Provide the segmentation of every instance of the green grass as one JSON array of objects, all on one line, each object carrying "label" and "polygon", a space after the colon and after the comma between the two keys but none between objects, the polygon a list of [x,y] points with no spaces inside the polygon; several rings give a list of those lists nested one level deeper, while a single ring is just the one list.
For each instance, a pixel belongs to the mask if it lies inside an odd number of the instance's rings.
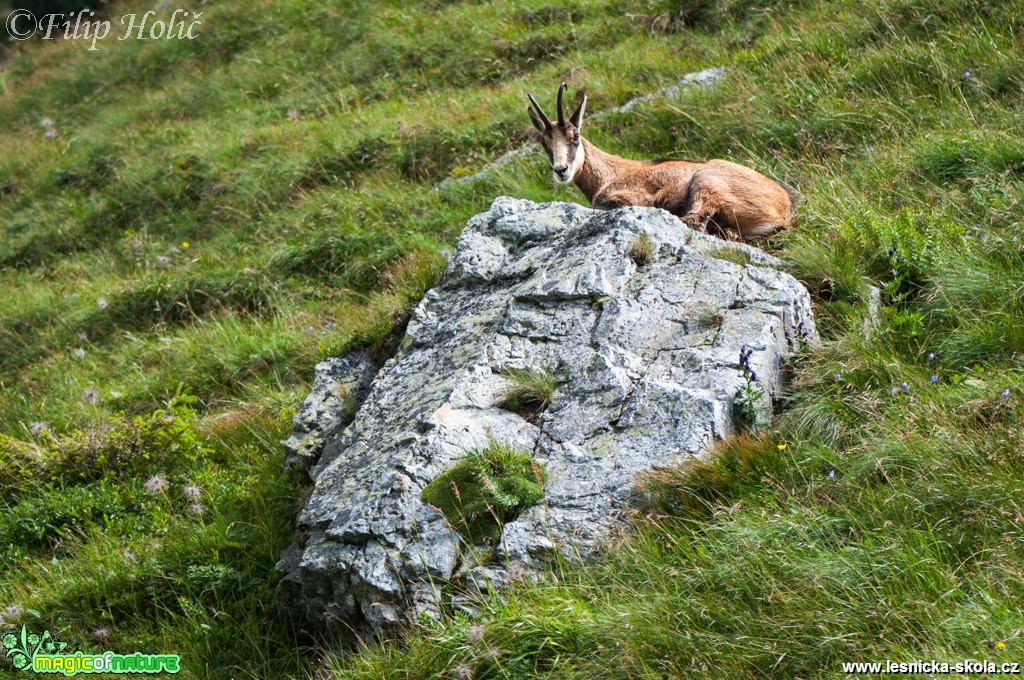
[{"label": "green grass", "polygon": [[650,239],[646,234],[641,234],[629,244],[627,253],[630,258],[638,267],[642,267],[649,263],[653,256],[653,244]]},{"label": "green grass", "polygon": [[547,369],[510,369],[506,374],[512,383],[509,387],[502,391],[496,403],[499,407],[514,412],[529,418],[537,415],[548,405],[559,383],[557,376],[551,371]]},{"label": "green grass", "polygon": [[[0,537],[0,613],[6,624],[48,628],[81,648],[180,652],[186,678],[309,676],[319,661],[288,633],[275,604],[273,564],[288,541],[299,490],[282,473],[279,442],[320,358],[358,347],[386,356],[414,303],[436,280],[465,220],[502,193],[535,200],[582,200],[576,188],[552,186],[541,151],[460,185],[443,179],[468,176],[529,138],[525,92],[551,97],[561,79],[589,94],[587,137],[604,149],[633,157],[729,158],[783,181],[804,195],[791,231],[762,243],[811,289],[824,344],[800,359],[793,388],[765,438],[726,442],[711,461],[650,478],[648,513],[591,568],[566,565],[549,580],[486,603],[478,621],[456,617],[413,628],[403,641],[327,662],[334,677],[518,677],[835,676],[841,660],[1021,658],[1021,544],[1022,249],[1024,147],[1018,139],[1024,78],[1022,3],[899,0],[757,3],[746,0],[528,0],[511,4],[452,2],[317,3],[244,1],[207,7],[197,41],[106,41],[95,53],[72,41],[25,44],[8,54],[0,85],[0,288]],[[70,462],[96,442],[117,458],[131,422],[147,423],[181,391],[198,398],[176,421],[201,453],[175,464],[128,455],[108,471],[89,464],[81,484],[47,476],[64,450]],[[673,84],[682,74],[718,64],[732,68],[722,84],[596,118],[631,98]],[[879,326],[865,330],[870,285],[882,290]],[[204,513],[190,512],[180,490],[201,487]],[[115,15],[150,7],[128,0],[107,11]],[[158,495],[144,488],[159,473],[170,485]],[[47,139],[42,119],[52,119],[58,137]]]}]

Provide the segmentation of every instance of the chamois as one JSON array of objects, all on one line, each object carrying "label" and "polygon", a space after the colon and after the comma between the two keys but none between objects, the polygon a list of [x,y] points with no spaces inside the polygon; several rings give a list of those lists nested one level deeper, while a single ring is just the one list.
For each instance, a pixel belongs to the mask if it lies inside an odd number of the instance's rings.
[{"label": "chamois", "polygon": [[573,114],[565,120],[562,97],[567,85],[563,81],[557,95],[557,124],[548,118],[532,95],[527,94],[532,107],[527,110],[533,126],[541,133],[540,140],[550,160],[555,181],[562,184],[574,182],[584,194],[593,208],[610,209],[626,206],[648,206],[666,209],[697,230],[706,232],[709,224],[715,226],[729,239],[765,236],[790,225],[797,198],[795,194],[750,168],[726,160],[711,160],[703,163],[668,159],[636,161],[606,153],[582,137],[580,133],[587,102],[585,94]]}]

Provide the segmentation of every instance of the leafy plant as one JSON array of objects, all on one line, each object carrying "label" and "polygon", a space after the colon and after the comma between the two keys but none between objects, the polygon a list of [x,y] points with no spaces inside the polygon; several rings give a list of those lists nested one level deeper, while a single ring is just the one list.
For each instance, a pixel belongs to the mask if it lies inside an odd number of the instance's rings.
[{"label": "leafy plant", "polygon": [[740,348],[739,359],[739,366],[743,374],[745,383],[738,401],[739,407],[738,420],[741,427],[747,431],[754,431],[765,425],[768,414],[764,405],[763,392],[758,386],[757,375],[750,364],[750,359],[753,354],[753,350],[745,345]]},{"label": "leafy plant", "polygon": [[114,474],[139,475],[158,469],[181,469],[208,455],[212,452],[197,435],[193,424],[195,413],[191,406],[193,398],[179,396],[168,403],[166,408],[143,415],[132,417],[119,416],[102,425],[59,434],[46,430],[39,438],[39,445],[42,450],[39,470],[36,474],[39,480],[56,485],[80,484]]}]

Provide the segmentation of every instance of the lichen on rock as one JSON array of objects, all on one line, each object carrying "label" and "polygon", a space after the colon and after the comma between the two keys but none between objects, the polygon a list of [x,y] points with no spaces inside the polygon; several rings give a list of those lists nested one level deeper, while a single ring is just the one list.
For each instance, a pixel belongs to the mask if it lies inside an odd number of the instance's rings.
[{"label": "lichen on rock", "polygon": [[[282,599],[296,619],[346,637],[385,634],[415,616],[466,606],[473,594],[522,576],[542,573],[554,557],[585,558],[640,499],[632,483],[638,473],[703,455],[714,440],[734,434],[750,393],[766,411],[782,389],[788,355],[817,340],[807,291],[763,251],[692,231],[670,213],[650,207],[600,211],[569,203],[540,204],[503,197],[467,224],[443,278],[415,309],[398,353],[380,369],[350,424],[328,436],[320,454],[308,457],[313,488],[299,517],[297,541],[280,562]],[[498,441],[531,454],[547,470],[543,501],[504,524],[486,564],[442,514],[422,499],[423,489],[461,459]],[[500,407],[515,371],[551,370],[559,379],[546,405],[528,417]],[[640,235],[650,241],[650,257],[639,267],[629,252]],[[464,595],[452,596],[442,585],[458,578]],[[742,251],[744,256],[721,259],[722,247]],[[748,379],[751,370],[758,380],[753,391]],[[740,347],[750,349],[740,366]]]}]

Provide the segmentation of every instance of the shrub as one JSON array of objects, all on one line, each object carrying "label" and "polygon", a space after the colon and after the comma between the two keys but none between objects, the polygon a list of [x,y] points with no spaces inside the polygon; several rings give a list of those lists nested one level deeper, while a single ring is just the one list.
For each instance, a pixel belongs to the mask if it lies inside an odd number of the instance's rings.
[{"label": "shrub", "polygon": [[39,465],[39,448],[32,445],[0,434],[0,498],[11,498],[37,473]]},{"label": "shrub", "polygon": [[523,509],[533,506],[542,499],[546,470],[527,453],[519,451],[506,444],[494,442],[485,449],[471,452],[424,487],[421,496],[423,500],[438,509],[454,527],[459,530],[470,544],[493,543],[499,539],[502,525],[515,519]]},{"label": "shrub", "polygon": [[43,450],[39,477],[41,481],[59,485],[87,483],[113,473],[142,474],[158,469],[169,470],[181,468],[210,453],[196,434],[193,424],[195,414],[189,404],[192,399],[179,397],[169,402],[166,408],[131,418],[121,416],[100,426],[73,431],[66,434],[54,434],[47,431],[39,439]]}]

